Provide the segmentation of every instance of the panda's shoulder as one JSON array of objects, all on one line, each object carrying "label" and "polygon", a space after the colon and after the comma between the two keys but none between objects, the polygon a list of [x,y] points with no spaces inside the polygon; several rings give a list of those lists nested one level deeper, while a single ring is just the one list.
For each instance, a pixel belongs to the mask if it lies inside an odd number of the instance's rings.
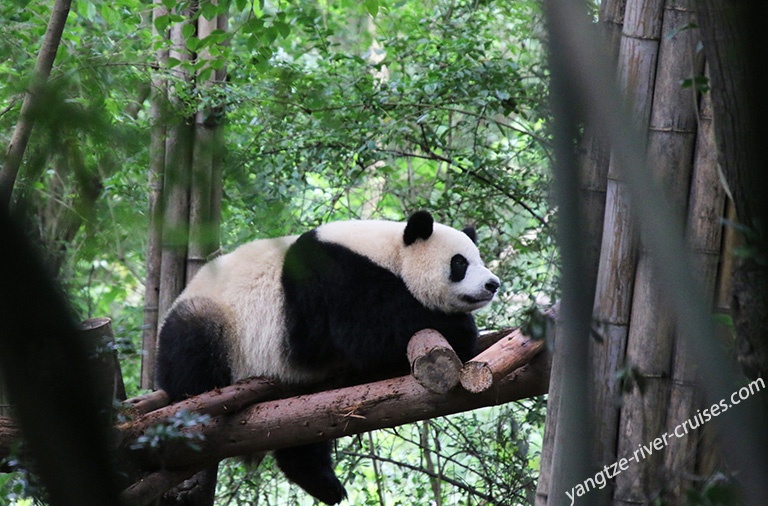
[{"label": "panda's shoulder", "polygon": [[258,239],[242,244],[230,253],[220,256],[209,264],[213,269],[220,268],[229,271],[236,271],[247,268],[254,268],[261,269],[270,267],[273,264],[279,266],[287,251],[299,236],[297,235],[263,239]]},{"label": "panda's shoulder", "polygon": [[348,220],[328,223],[319,227],[312,232],[312,239],[321,243],[339,246],[365,258],[382,267],[395,272],[399,271],[398,262],[399,252],[402,245],[403,223],[380,220]]}]

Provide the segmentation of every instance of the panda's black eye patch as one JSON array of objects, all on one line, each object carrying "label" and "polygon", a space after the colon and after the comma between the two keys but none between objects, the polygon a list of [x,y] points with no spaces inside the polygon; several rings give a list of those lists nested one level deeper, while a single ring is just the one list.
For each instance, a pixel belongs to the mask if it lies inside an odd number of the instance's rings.
[{"label": "panda's black eye patch", "polygon": [[450,280],[453,282],[458,282],[464,279],[469,264],[467,260],[462,254],[457,254],[452,257],[450,267]]}]

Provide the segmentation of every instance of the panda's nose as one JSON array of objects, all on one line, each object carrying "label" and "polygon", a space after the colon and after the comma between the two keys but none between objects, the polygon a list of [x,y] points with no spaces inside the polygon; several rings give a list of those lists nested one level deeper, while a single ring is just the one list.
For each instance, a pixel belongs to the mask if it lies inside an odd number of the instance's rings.
[{"label": "panda's nose", "polygon": [[488,281],[487,281],[485,285],[486,290],[487,290],[492,293],[496,292],[500,286],[500,284],[498,280],[492,279]]}]

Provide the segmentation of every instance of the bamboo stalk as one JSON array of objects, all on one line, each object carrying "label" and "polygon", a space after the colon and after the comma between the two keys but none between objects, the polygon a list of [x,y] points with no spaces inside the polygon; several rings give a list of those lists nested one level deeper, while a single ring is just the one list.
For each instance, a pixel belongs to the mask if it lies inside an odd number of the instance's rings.
[{"label": "bamboo stalk", "polygon": [[[625,184],[620,178],[616,159],[612,156],[608,172],[607,190],[602,241],[593,316],[601,341],[591,340],[590,387],[593,400],[592,415],[595,425],[593,433],[595,448],[593,455],[597,466],[615,461],[620,411],[616,401],[620,395],[617,373],[623,363],[626,346],[637,258],[635,226],[631,217],[629,201]],[[650,117],[651,100],[661,33],[663,0],[627,0],[618,60],[618,74],[620,85],[634,112],[633,116],[640,125],[648,125]],[[603,501],[611,495],[611,485],[600,491]]]},{"label": "bamboo stalk", "polygon": [[[714,303],[722,233],[720,219],[725,209],[725,193],[717,172],[717,155],[713,129],[711,96],[705,92],[701,98],[698,117],[698,129],[687,220],[687,239],[693,253],[694,271]],[[681,339],[678,332],[672,366],[670,399],[666,430],[670,431],[690,417],[694,413],[700,398],[696,389],[696,372],[685,346],[685,340]],[[713,449],[703,448],[698,437],[692,435],[686,438],[674,438],[666,450],[664,463],[667,476],[683,478],[672,482],[669,492],[671,503],[684,503],[686,491],[694,485],[689,478],[696,472],[696,455]]]},{"label": "bamboo stalk", "polygon": [[[162,48],[156,51],[157,62],[161,70],[153,73],[151,84],[150,119],[151,123],[150,154],[148,172],[149,221],[146,260],[145,299],[144,304],[142,334],[142,349],[144,353],[141,363],[140,387],[144,389],[154,389],[154,377],[156,357],[156,345],[159,322],[159,300],[162,251],[163,181],[165,170],[166,146],[166,119],[163,113],[167,103],[168,84],[163,74],[168,62],[168,49]],[[154,38],[159,39],[161,35],[157,30],[154,20],[169,13],[161,0],[153,0],[152,29]]]},{"label": "bamboo stalk", "polygon": [[[168,311],[176,298],[184,288],[186,281],[186,256],[189,233],[189,192],[192,158],[193,136],[193,127],[190,121],[184,117],[184,104],[181,97],[191,87],[191,77],[181,64],[172,69],[174,80],[169,90],[169,102],[173,108],[174,120],[169,127],[166,142],[166,151],[164,183],[164,205],[162,251],[158,312],[161,317]],[[176,23],[171,28],[171,48],[168,56],[185,63],[191,57],[185,47],[185,39],[182,32],[184,23]]]},{"label": "bamboo stalk", "polygon": [[[674,211],[681,216],[685,214],[696,134],[696,89],[683,88],[680,83],[701,71],[701,61],[692,60],[699,34],[688,27],[692,21],[690,8],[685,1],[667,2],[663,14],[662,32],[666,34],[661,40],[653,90],[653,101],[649,129],[648,165],[655,169],[655,177],[661,181]],[[653,252],[641,244],[634,288],[626,354],[626,365],[641,374],[646,388],[633,388],[624,395],[619,429],[618,456],[629,455],[640,446],[664,433],[667,410],[659,407],[669,405],[670,377],[674,338],[675,317],[662,293],[653,264]],[[664,486],[664,476],[658,471],[663,468],[664,452],[655,452],[636,464],[636,472],[617,475],[614,500],[617,504],[652,501]]]},{"label": "bamboo stalk", "polygon": [[[189,208],[189,244],[186,265],[186,279],[190,280],[206,262],[208,257],[218,246],[213,244],[212,238],[213,186],[213,157],[216,123],[209,118],[215,113],[209,108],[196,111],[194,118],[194,134],[191,169],[191,184]],[[209,36],[217,28],[218,18],[209,20],[201,15],[197,20],[197,37],[200,41]],[[214,71],[206,81],[202,79],[202,72],[211,69],[206,65],[199,69],[196,82],[198,94],[210,93],[211,87],[215,85],[216,76]],[[211,61],[210,50],[206,47],[198,53],[197,58],[201,61]]]},{"label": "bamboo stalk", "polygon": [[[584,153],[580,162],[581,193],[583,220],[587,227],[584,231],[585,239],[584,264],[588,271],[585,276],[591,284],[587,293],[594,293],[599,269],[604,220],[606,211],[607,177],[610,161],[610,148],[592,127],[588,127],[583,147]],[[553,353],[552,368],[541,460],[541,465],[535,500],[536,506],[544,506],[548,503],[552,470],[552,463],[558,423],[561,385],[564,379],[562,354]],[[603,27],[603,31],[614,60],[618,58],[626,0],[602,0],[600,10],[600,21]],[[591,346],[591,354],[595,351]]]}]

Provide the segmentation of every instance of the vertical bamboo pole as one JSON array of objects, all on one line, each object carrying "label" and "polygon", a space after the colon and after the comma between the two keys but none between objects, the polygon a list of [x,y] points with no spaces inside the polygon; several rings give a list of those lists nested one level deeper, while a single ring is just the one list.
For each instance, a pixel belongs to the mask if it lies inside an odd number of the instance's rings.
[{"label": "vertical bamboo pole", "polygon": [[[167,47],[156,50],[156,57],[160,69],[153,74],[151,85],[151,95],[150,116],[151,124],[150,157],[148,173],[149,201],[149,226],[146,259],[145,297],[142,333],[142,349],[144,353],[142,358],[140,387],[144,389],[154,389],[154,373],[156,358],[156,346],[159,315],[160,272],[161,265],[163,176],[165,168],[166,119],[164,113],[166,109],[168,86],[167,81],[163,73],[167,67],[168,55]],[[160,40],[161,35],[157,30],[154,20],[168,13],[161,0],[154,0],[153,13],[153,40]],[[168,34],[164,33],[161,37],[166,38]]]},{"label": "vertical bamboo pole", "polygon": [[[160,285],[158,311],[163,316],[186,285],[186,257],[189,233],[189,199],[193,141],[194,137],[193,123],[186,114],[188,105],[183,98],[188,97],[192,88],[192,77],[182,64],[191,60],[191,56],[185,45],[186,41],[182,29],[190,21],[174,24],[171,28],[171,47],[168,57],[183,62],[172,70],[173,81],[169,89],[169,101],[174,119],[169,127],[166,143],[166,150],[164,186],[164,205]],[[185,20],[191,19],[191,12],[183,11]]]},{"label": "vertical bamboo pole", "polygon": [[[624,362],[636,265],[636,231],[630,217],[630,208],[625,184],[619,177],[616,161],[612,157],[608,174],[605,219],[603,225],[603,236],[593,315],[600,341],[592,341],[591,357],[593,361],[590,366],[596,446],[593,456],[599,466],[616,461],[616,442],[618,438],[619,408],[619,384],[616,376]],[[644,127],[649,121],[662,21],[663,0],[627,0],[619,54],[619,82],[634,111],[633,117]],[[610,495],[610,486],[600,492],[606,496]]]},{"label": "vertical bamboo pole", "polygon": [[[179,247],[172,255],[175,278],[181,285],[168,290],[168,296],[176,297],[186,283],[193,277],[206,261],[207,257],[218,247],[218,233],[222,189],[221,172],[221,144],[223,140],[220,118],[221,111],[214,108],[198,108],[188,125],[178,125],[183,135],[187,136],[189,146],[179,143],[181,161],[188,178],[183,178],[174,196],[178,204],[179,219],[187,219],[188,236],[183,237],[186,247],[186,255]],[[184,496],[186,501],[201,505],[213,504],[217,477],[217,466],[213,466],[196,474],[175,488],[168,497],[168,502],[176,503],[173,497]],[[227,18],[223,15],[207,19],[202,15],[196,19],[196,38],[201,41],[218,28],[226,29]],[[224,72],[211,72],[209,79],[203,79],[201,73],[207,67],[201,67],[195,77],[196,93],[209,93],[220,77],[223,82]],[[211,61],[209,48],[204,48],[195,56],[200,61]],[[177,36],[183,48],[184,41],[179,26],[177,32],[172,30],[172,37]],[[161,303],[163,313],[170,307],[171,300],[166,304]],[[191,82],[193,76],[185,76]]]},{"label": "vertical bamboo pole", "polygon": [[[192,156],[192,172],[189,211],[189,247],[187,252],[186,279],[190,280],[204,264],[208,256],[216,248],[211,245],[213,191],[213,148],[216,123],[213,118],[214,112],[210,108],[200,109],[194,115],[194,144]],[[197,21],[197,39],[202,40],[211,35],[217,27],[217,16],[210,20],[201,15]],[[216,74],[212,72],[206,81],[200,75],[208,66],[199,69],[196,84],[196,93],[201,94],[209,93],[215,84]],[[211,56],[209,48],[205,48],[197,54],[198,61],[211,61]]]},{"label": "vertical bamboo pole", "polygon": [[[212,165],[212,191],[211,214],[211,244],[218,250],[221,245],[221,218],[223,190],[223,163],[226,152],[225,139],[224,137],[223,110],[216,111],[217,117],[216,127],[214,130],[214,139],[212,153],[213,160]],[[215,79],[218,86],[226,82],[227,74],[227,68],[225,64],[215,72]],[[217,27],[220,31],[228,32],[228,15],[226,12],[219,15],[217,19]]]},{"label": "vertical bamboo pole", "polygon": [[[696,99],[692,91],[681,86],[683,80],[701,72],[700,64],[691,60],[699,40],[697,31],[687,28],[691,23],[691,12],[685,0],[668,0],[663,11],[662,33],[654,88],[649,133],[648,164],[655,172],[655,177],[660,180],[675,211],[682,217],[686,208],[696,131]],[[645,388],[636,387],[624,395],[619,427],[618,456],[629,456],[641,445],[646,444],[664,433],[669,395],[669,383],[674,331],[674,315],[670,310],[670,304],[662,296],[658,278],[653,267],[653,252],[640,243],[638,264],[635,279],[625,365],[642,375]],[[619,474],[616,478],[615,504],[633,504],[650,502],[661,490],[663,481],[659,471],[662,467],[664,453],[654,452],[635,464],[635,472]]]},{"label": "vertical bamboo pole", "polygon": [[[605,209],[607,175],[610,159],[610,151],[604,140],[599,137],[596,132],[590,131],[585,134],[580,162],[581,204],[585,226],[585,267],[588,271],[586,277],[589,281],[588,293],[593,294],[597,275],[602,238]],[[565,379],[563,373],[563,354],[554,349],[551,372],[550,387],[548,394],[547,411],[539,477],[536,495],[536,506],[544,506],[548,503],[553,460],[556,456],[555,445],[559,416],[561,385]],[[600,20],[605,37],[608,42],[614,62],[618,56],[619,44],[626,0],[603,0],[600,9]]]},{"label": "vertical bamboo pole", "polygon": [[[711,96],[706,92],[701,98],[698,116],[698,129],[687,217],[687,240],[693,254],[694,272],[698,274],[701,284],[711,296],[713,302],[719,264],[722,227],[720,220],[725,208],[725,194],[717,172],[717,158],[712,121],[712,111]],[[665,430],[670,433],[680,424],[694,415],[698,402],[695,381],[695,369],[687,358],[689,354],[685,348],[685,341],[678,337],[675,341],[675,347],[672,364],[669,407]],[[676,478],[668,487],[670,495],[668,499],[674,504],[684,503],[686,491],[694,485],[689,478],[695,474],[696,456],[700,438],[697,431],[684,438],[672,439],[664,454],[664,474],[670,478]]]}]

